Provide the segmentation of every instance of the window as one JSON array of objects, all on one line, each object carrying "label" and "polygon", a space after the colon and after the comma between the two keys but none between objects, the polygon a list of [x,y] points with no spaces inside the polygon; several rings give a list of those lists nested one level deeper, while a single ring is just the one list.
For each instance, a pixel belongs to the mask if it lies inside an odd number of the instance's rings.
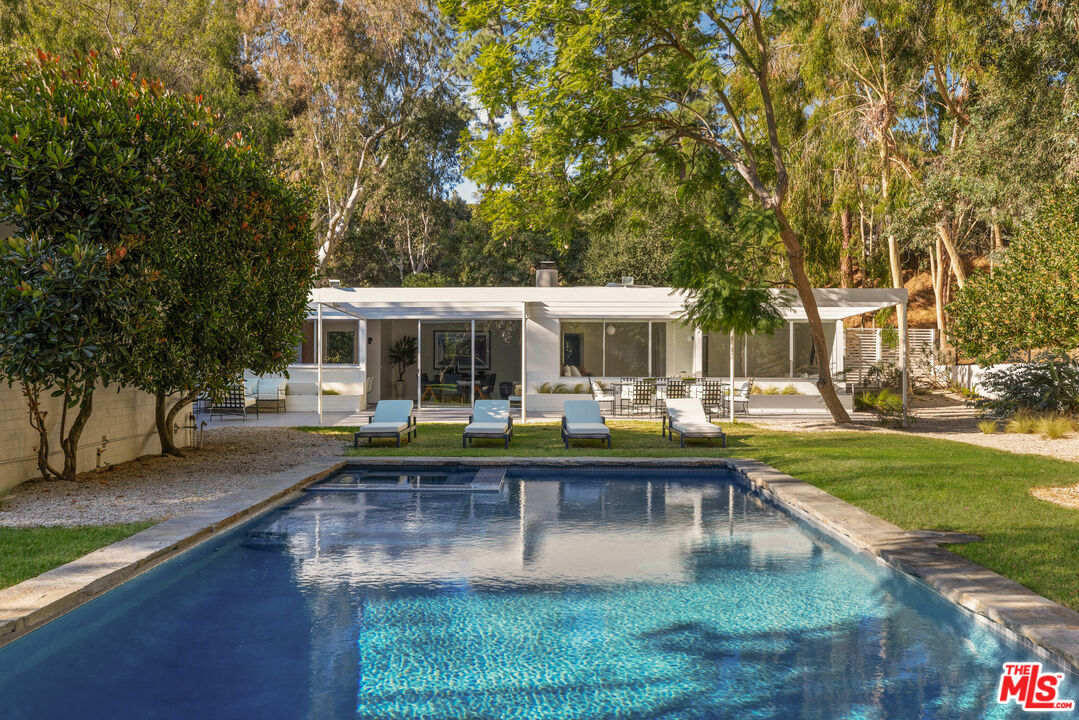
[{"label": "window", "polygon": [[561,323],[561,364],[560,373],[562,377],[594,376],[623,377],[663,376],[666,372],[666,323],[645,321],[567,321]]},{"label": "window", "polygon": [[326,331],[327,345],[323,361],[327,364],[355,364],[355,331]]}]

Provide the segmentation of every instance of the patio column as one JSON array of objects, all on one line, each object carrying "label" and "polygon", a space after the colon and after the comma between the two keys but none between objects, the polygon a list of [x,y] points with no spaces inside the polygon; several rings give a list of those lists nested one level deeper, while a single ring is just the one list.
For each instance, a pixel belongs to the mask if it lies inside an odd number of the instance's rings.
[{"label": "patio column", "polygon": [[417,369],[416,373],[417,387],[417,409],[422,409],[422,396],[423,392],[422,381],[422,320],[417,319],[417,354],[416,363]]},{"label": "patio column", "polygon": [[[521,320],[522,324],[521,331],[521,417],[522,422],[526,421],[527,375],[527,339],[526,335],[527,325],[527,320],[526,303],[522,303],[521,310]],[[522,503],[523,501],[523,491],[522,493]]]},{"label": "patio column", "polygon": [[691,372],[694,377],[704,377],[703,356],[703,351],[704,339],[703,333],[699,328],[695,328],[693,336],[693,356],[691,366]]},{"label": "patio column", "polygon": [[322,372],[323,358],[323,307],[321,302],[317,307],[316,342],[317,370],[317,406],[319,417],[319,426],[323,424]]},{"label": "patio column", "polygon": [[794,321],[788,321],[789,345],[789,379],[793,380],[794,376],[794,357],[795,353],[794,330]]},{"label": "patio column", "polygon": [[475,360],[476,346],[475,340],[476,326],[476,319],[471,319],[470,324],[471,333],[470,338],[471,342],[470,347],[470,352],[471,356],[470,363],[470,405],[474,408],[475,402],[476,370]]},{"label": "patio column", "polygon": [[735,395],[734,387],[735,379],[735,335],[732,329],[730,333],[729,353],[730,371],[730,385],[729,392],[730,422],[733,424],[735,420],[734,399]]},{"label": "patio column", "polygon": [[909,338],[907,314],[907,302],[905,301],[897,305],[899,340],[899,363],[901,371],[902,396],[903,410],[905,419],[908,412],[909,359]]}]

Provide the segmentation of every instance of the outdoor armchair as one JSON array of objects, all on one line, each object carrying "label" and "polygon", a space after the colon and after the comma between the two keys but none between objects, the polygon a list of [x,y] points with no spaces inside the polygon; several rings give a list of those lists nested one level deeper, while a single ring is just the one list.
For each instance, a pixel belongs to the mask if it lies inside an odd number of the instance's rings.
[{"label": "outdoor armchair", "polygon": [[720,427],[710,421],[700,400],[695,398],[668,400],[662,427],[663,434],[672,440],[675,433],[680,435],[680,447],[684,448],[686,438],[702,438],[713,439],[718,438],[722,440],[723,447],[726,447],[726,436]]},{"label": "outdoor armchair", "polygon": [[280,412],[286,409],[286,380],[282,377],[268,376],[266,377],[260,377],[257,384],[255,394],[256,402],[274,403],[276,411]]},{"label": "outdoor armchair", "polygon": [[418,436],[418,428],[413,411],[413,400],[382,400],[377,403],[375,411],[366,425],[361,426],[359,430],[354,433],[354,447],[358,447],[359,438],[367,438],[369,445],[373,438],[396,438],[397,447],[401,447],[402,434],[410,442],[412,438]]},{"label": "outdoor armchair", "polygon": [[223,397],[215,401],[212,400],[209,410],[211,422],[215,414],[222,418],[225,414],[240,415],[245,421],[248,410],[253,409],[257,418],[258,410],[256,396],[248,391],[244,384],[233,386]]},{"label": "outdoor armchair", "polygon": [[611,437],[610,430],[606,425],[598,402],[593,400],[566,400],[564,404],[564,411],[561,423],[561,432],[564,445],[568,450],[570,440],[581,440],[592,439],[606,441],[607,448],[611,448]]},{"label": "outdoor armchair", "polygon": [[473,412],[469,417],[469,424],[465,427],[462,437],[462,448],[466,447],[475,438],[489,439],[503,439],[507,449],[513,434],[513,425],[510,413],[510,402],[506,400],[477,400],[473,408]]}]

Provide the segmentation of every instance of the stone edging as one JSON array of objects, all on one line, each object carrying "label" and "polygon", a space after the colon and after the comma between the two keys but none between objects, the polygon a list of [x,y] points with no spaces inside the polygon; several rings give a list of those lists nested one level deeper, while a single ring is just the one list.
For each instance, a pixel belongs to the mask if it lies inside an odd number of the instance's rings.
[{"label": "stone edging", "polygon": [[253,487],[231,493],[192,512],[169,519],[64,565],[0,591],[0,648],[18,638],[206,539],[292,496],[303,487],[328,475],[343,464],[340,458],[321,458],[265,478]]},{"label": "stone edging", "polygon": [[233,493],[191,513],[176,517],[0,592],[0,647],[209,537],[293,496],[298,491],[343,466],[455,464],[478,465],[616,466],[620,465],[716,467],[731,468],[747,486],[858,548],[872,554],[898,570],[917,578],[951,602],[1001,625],[1079,672],[1079,614],[975,563],[939,547],[940,537],[904,530],[822,490],[754,460],[717,458],[551,457],[415,457],[322,458],[267,478],[255,487]]}]

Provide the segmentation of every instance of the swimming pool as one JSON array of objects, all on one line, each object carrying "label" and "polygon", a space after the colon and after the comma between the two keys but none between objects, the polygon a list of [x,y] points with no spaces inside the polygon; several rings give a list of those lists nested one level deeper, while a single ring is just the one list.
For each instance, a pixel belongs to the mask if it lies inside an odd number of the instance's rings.
[{"label": "swimming pool", "polygon": [[[500,492],[312,492],[180,555],[0,650],[0,715],[6,718],[788,718],[1000,718],[1022,716],[1019,708],[994,702],[1002,662],[1044,659],[980,624],[924,587],[837,542],[741,488],[726,470],[510,468]],[[413,477],[447,472],[417,467],[391,473]],[[1079,698],[1075,680],[1068,676],[1060,697]]]}]

